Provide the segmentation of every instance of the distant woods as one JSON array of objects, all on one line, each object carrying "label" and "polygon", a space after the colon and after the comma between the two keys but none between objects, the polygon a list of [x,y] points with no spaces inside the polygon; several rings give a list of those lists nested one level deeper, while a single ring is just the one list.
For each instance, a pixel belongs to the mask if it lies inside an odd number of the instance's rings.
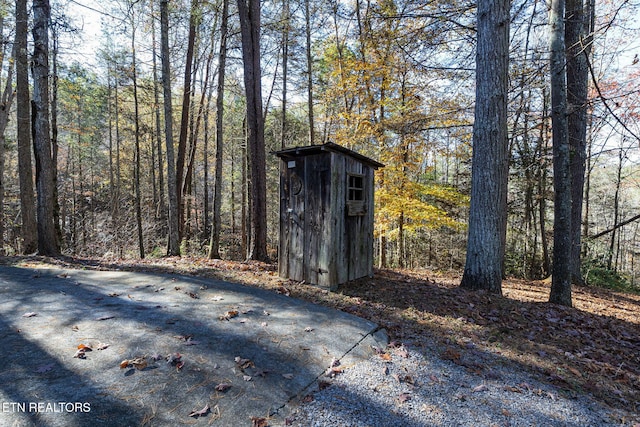
[{"label": "distant woods", "polygon": [[[335,142],[387,165],[376,173],[375,258],[379,267],[464,269],[470,289],[488,287],[498,291],[502,275],[530,278],[554,277],[555,301],[566,305],[571,283],[584,283],[596,270],[616,271],[636,281],[640,221],[634,220],[640,199],[638,120],[640,109],[637,50],[636,5],[596,4],[594,0],[552,1],[550,11],[543,2],[527,0],[507,2],[484,13],[484,2],[383,0],[328,1],[186,0],[107,0],[85,8],[67,0],[0,0],[0,107],[0,248],[4,254],[35,253],[117,258],[191,255],[239,259],[278,260],[279,160],[270,153],[281,148]],[[485,115],[495,98],[488,86],[497,85],[502,110]],[[82,26],[100,27],[99,36],[83,39]],[[494,37],[482,26],[496,16]],[[483,251],[491,252],[492,263],[482,261]],[[473,263],[492,272],[469,269]]]}]

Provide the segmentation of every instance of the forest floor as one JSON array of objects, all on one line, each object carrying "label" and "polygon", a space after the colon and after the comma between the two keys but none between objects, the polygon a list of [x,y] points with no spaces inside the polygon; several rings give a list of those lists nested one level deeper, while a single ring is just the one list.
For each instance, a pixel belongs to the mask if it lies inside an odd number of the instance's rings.
[{"label": "forest floor", "polygon": [[340,286],[336,292],[328,292],[317,287],[278,278],[276,266],[271,264],[236,262],[191,257],[116,261],[72,258],[56,259],[36,257],[0,258],[0,263],[24,265],[51,264],[59,267],[141,271],[184,274],[213,278],[250,285],[345,311],[372,321],[384,327],[392,340],[418,349],[422,347],[436,350],[440,356],[473,371],[481,372],[485,368],[475,360],[479,351],[496,355],[515,369],[525,369],[542,381],[558,387],[569,395],[586,393],[613,407],[636,414],[640,413],[640,295],[623,293],[593,287],[573,287],[574,308],[569,308],[548,303],[549,281],[529,281],[510,279],[503,281],[503,297],[460,289],[460,276],[424,270],[376,270],[373,278],[365,278]]}]

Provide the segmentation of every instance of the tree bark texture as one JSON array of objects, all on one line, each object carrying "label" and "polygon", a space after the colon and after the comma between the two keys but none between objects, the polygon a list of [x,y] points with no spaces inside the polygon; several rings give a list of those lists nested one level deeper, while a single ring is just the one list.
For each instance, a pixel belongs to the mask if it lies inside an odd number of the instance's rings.
[{"label": "tree bark texture", "polygon": [[481,0],[477,6],[477,21],[478,35],[476,65],[476,100],[473,136],[472,173],[472,185],[466,262],[461,287],[474,290],[485,289],[492,293],[501,294],[506,236],[508,168],[509,156],[507,124],[510,2],[506,0],[493,1]]},{"label": "tree bark texture", "polygon": [[221,224],[222,188],[222,175],[224,148],[224,134],[223,129],[224,107],[224,96],[228,30],[228,4],[229,0],[223,0],[223,6],[220,33],[220,45],[218,67],[218,81],[216,101],[216,143],[215,164],[214,187],[213,214],[210,244],[208,257],[212,259],[220,259],[219,249],[220,245]]},{"label": "tree bark texture", "polygon": [[307,74],[307,88],[308,120],[309,130],[308,137],[309,145],[314,145],[315,139],[314,107],[313,88],[313,63],[311,39],[311,28],[310,5],[310,0],[305,0],[305,22],[306,50]]},{"label": "tree bark texture", "polygon": [[[581,250],[582,214],[585,174],[586,156],[588,84],[589,72],[587,59],[591,49],[591,16],[593,12],[592,6],[587,6],[583,0],[566,0],[565,38],[567,57],[567,96],[568,118],[568,133],[570,152],[570,161],[572,210],[571,219],[571,236],[572,242],[571,259],[572,277],[573,283],[583,284],[584,280],[581,273]],[[590,3],[594,0],[587,0],[586,3]]]},{"label": "tree bark texture", "polygon": [[165,121],[165,136],[167,167],[168,197],[169,206],[168,225],[169,226],[167,252],[167,256],[180,256],[180,236],[178,186],[176,178],[176,168],[173,141],[173,133],[172,110],[171,77],[169,51],[168,28],[169,28],[168,17],[168,0],[162,0],[160,4],[161,16],[161,55]]},{"label": "tree bark texture", "polygon": [[33,7],[34,22],[32,31],[34,43],[32,62],[33,88],[32,113],[32,129],[35,160],[37,199],[37,214],[38,250],[40,255],[53,256],[58,256],[60,252],[54,218],[54,177],[55,171],[53,166],[49,116],[49,72],[48,49],[49,39],[48,34],[50,14],[49,0],[33,0]]},{"label": "tree bark texture", "polygon": [[35,253],[38,247],[37,238],[37,229],[35,211],[36,204],[34,195],[31,150],[30,105],[29,95],[27,41],[28,27],[27,0],[16,0],[16,31],[15,40],[16,84],[17,143],[18,147],[18,168],[20,188],[20,200],[22,223],[21,235],[22,239],[22,253],[27,254]]},{"label": "tree bark texture", "polygon": [[185,66],[180,127],[176,165],[177,193],[179,216],[180,237],[182,238],[182,229],[184,225],[184,196],[184,186],[186,179],[185,172],[186,152],[190,112],[192,87],[191,89],[193,59],[195,42],[196,26],[196,12],[198,5],[198,0],[193,0],[191,6]]},{"label": "tree bark texture", "polygon": [[[10,59],[7,69],[7,75],[5,83],[5,87],[0,98],[0,255],[5,255],[4,246],[5,241],[4,236],[5,227],[4,218],[5,213],[4,206],[4,196],[5,186],[4,182],[5,162],[5,148],[6,140],[5,133],[9,120],[10,105],[11,107],[15,94],[13,88],[13,83],[14,61]],[[4,17],[0,15],[0,34],[2,34],[4,27]],[[4,64],[5,57],[4,53],[0,55],[0,64]],[[14,57],[15,55],[15,45],[14,47]]]},{"label": "tree bark texture", "polygon": [[245,87],[247,108],[246,114],[247,124],[247,144],[249,160],[250,191],[250,216],[249,243],[247,258],[254,260],[264,261],[268,259],[266,248],[266,167],[264,132],[264,121],[262,113],[260,50],[260,0],[238,0],[238,7],[241,29]]},{"label": "tree bark texture", "polygon": [[550,42],[551,52],[550,61],[551,83],[551,107],[553,142],[554,198],[554,238],[552,276],[552,284],[550,296],[550,302],[568,306],[572,306],[571,295],[571,263],[572,259],[571,224],[572,213],[571,192],[570,151],[568,136],[567,103],[565,36],[564,14],[565,8],[565,0],[552,0],[549,20],[550,26]]}]

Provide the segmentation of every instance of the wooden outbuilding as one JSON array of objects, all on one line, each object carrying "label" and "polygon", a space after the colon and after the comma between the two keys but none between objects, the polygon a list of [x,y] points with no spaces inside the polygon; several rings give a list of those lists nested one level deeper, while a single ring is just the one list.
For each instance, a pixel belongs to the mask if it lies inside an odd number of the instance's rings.
[{"label": "wooden outbuilding", "polygon": [[374,171],[385,165],[334,143],[284,149],[275,153],[281,159],[280,186],[280,215],[279,276],[305,282],[334,290],[338,285],[373,273]]}]

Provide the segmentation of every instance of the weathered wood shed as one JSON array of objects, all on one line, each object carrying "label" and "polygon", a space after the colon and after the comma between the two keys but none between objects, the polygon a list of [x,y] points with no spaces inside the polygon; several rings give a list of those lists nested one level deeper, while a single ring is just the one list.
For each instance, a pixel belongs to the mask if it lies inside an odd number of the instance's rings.
[{"label": "weathered wood shed", "polygon": [[281,158],[280,204],[279,276],[305,282],[334,290],[339,284],[373,274],[373,264],[374,171],[384,165],[353,151],[333,143],[284,149],[274,154]]}]

